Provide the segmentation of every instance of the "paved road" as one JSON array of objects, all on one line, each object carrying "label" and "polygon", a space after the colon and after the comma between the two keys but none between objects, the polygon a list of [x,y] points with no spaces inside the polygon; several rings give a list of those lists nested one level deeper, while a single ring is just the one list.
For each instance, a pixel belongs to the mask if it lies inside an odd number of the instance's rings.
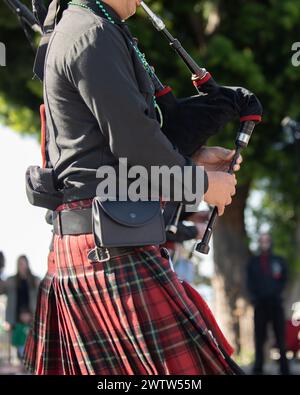
[{"label": "paved road", "polygon": [[[265,370],[264,374],[269,375],[278,375],[279,373],[278,365],[276,362],[272,362],[265,365]],[[290,361],[290,366],[291,374],[296,375],[300,375],[300,362],[299,360],[297,361]],[[248,374],[251,375],[252,370],[252,366],[251,365],[249,366],[244,366],[243,369],[247,375]]]}]

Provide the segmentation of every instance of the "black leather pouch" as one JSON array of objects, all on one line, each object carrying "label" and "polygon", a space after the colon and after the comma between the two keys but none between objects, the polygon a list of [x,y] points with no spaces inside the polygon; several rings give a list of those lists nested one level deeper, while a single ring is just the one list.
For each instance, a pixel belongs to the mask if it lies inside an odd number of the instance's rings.
[{"label": "black leather pouch", "polygon": [[103,201],[98,197],[94,197],[92,209],[93,215],[93,230],[96,247],[130,247],[163,244],[166,240],[163,216],[159,202],[145,201],[147,202],[140,201],[136,202],[126,201]]}]

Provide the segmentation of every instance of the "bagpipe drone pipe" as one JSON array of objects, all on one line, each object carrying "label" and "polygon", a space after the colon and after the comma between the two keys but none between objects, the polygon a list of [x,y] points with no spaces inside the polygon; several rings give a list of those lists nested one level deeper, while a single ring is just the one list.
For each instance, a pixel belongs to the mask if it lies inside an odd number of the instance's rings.
[{"label": "bagpipe drone pipe", "polygon": [[198,66],[197,64],[185,50],[179,41],[170,34],[161,18],[154,14],[144,2],[140,2],[142,7],[149,17],[156,29],[162,32],[169,42],[170,46],[174,49],[181,58],[192,73],[192,81],[197,91],[198,95],[181,99],[177,99],[174,95],[170,87],[164,87],[155,74],[153,80],[156,90],[156,100],[161,111],[163,119],[162,126],[163,131],[171,141],[175,144],[182,154],[190,156],[194,154],[199,148],[205,144],[210,137],[218,133],[229,122],[239,117],[239,119],[244,128],[248,130],[249,126],[245,125],[246,122],[260,122],[262,117],[262,107],[257,97],[250,91],[242,87],[222,86],[217,84],[207,70]]},{"label": "bagpipe drone pipe", "polygon": [[[228,171],[231,175],[242,150],[247,147],[256,124],[262,120],[262,107],[257,97],[245,88],[220,86],[214,80],[211,75],[205,68],[201,68],[183,47],[179,41],[168,31],[164,22],[142,1],[141,5],[156,29],[163,34],[171,46],[184,62],[192,74],[192,81],[198,93],[197,96],[181,99],[176,99],[170,88],[162,86],[158,80],[157,87],[157,99],[163,118],[162,130],[177,147],[181,153],[190,156],[206,143],[207,139],[219,131],[230,121],[238,116],[240,121],[239,129],[235,141],[236,150]],[[218,214],[216,206],[212,211],[205,233],[200,243],[196,244],[196,251],[206,254],[210,251],[209,243]],[[171,233],[176,233],[183,205],[179,203],[178,208],[168,229]]]}]

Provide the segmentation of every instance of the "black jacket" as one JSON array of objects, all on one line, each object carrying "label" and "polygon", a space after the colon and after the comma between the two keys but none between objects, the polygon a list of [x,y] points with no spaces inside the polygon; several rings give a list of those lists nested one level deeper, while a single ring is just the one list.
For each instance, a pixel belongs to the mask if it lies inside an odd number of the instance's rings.
[{"label": "black jacket", "polygon": [[261,263],[261,256],[254,256],[250,258],[247,267],[247,286],[251,300],[254,304],[265,301],[280,301],[282,292],[285,286],[287,279],[287,266],[286,262],[282,257],[271,254],[270,253],[268,269],[266,272]]},{"label": "black jacket", "polygon": [[[63,14],[62,18],[56,27],[49,43],[45,64],[44,87],[44,97],[49,135],[48,149],[50,162],[54,169],[57,186],[64,191],[64,200],[69,201],[94,197],[99,180],[95,177],[98,167],[105,165],[117,166],[119,158],[127,158],[129,165],[142,165],[148,170],[153,166],[178,166],[194,165],[177,151],[161,131],[155,112],[153,102],[154,88],[152,82],[135,51],[124,38],[124,25],[110,7],[106,6],[116,23],[113,25],[101,16],[101,12],[93,0],[80,1],[93,9],[98,15],[80,7],[70,6]],[[204,193],[207,189],[207,175],[202,173],[205,182]],[[179,185],[183,189],[192,187],[185,185]],[[198,181],[194,178],[194,184]]]}]

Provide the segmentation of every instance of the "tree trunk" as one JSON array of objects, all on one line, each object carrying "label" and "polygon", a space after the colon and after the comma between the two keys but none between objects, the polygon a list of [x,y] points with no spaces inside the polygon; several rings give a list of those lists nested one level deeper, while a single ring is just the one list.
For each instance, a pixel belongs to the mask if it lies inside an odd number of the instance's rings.
[{"label": "tree trunk", "polygon": [[245,269],[249,255],[249,250],[247,244],[247,237],[245,229],[244,214],[249,191],[250,183],[237,187],[237,193],[232,205],[226,208],[224,215],[218,219],[214,234],[214,247],[215,277],[213,280],[213,285],[215,293],[215,311],[216,317],[225,334],[235,347],[237,354],[246,349],[252,349],[252,337],[251,333],[252,323],[252,310],[249,306],[245,298],[246,293],[245,280]]},{"label": "tree trunk", "polygon": [[300,302],[300,289],[299,285],[300,279],[300,273],[299,271],[300,265],[299,266],[300,261],[300,213],[297,213],[296,222],[296,226],[294,238],[295,255],[297,262],[297,267],[294,273],[289,272],[289,281],[288,288],[285,292],[285,307],[286,319],[290,319],[292,315],[292,305],[297,302]]}]

